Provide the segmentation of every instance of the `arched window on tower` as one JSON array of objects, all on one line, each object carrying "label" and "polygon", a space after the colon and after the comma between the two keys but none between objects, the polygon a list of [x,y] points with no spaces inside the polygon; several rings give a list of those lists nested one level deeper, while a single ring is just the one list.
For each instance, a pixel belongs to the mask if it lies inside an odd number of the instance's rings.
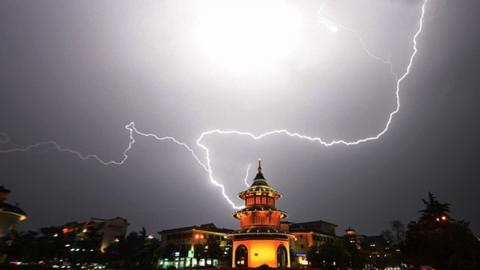
[{"label": "arched window on tower", "polygon": [[286,268],[287,266],[288,260],[287,255],[288,257],[287,251],[284,245],[280,245],[277,249],[277,266],[280,268]]},{"label": "arched window on tower", "polygon": [[235,266],[238,267],[248,267],[248,252],[247,248],[244,245],[240,245],[236,248],[235,253]]}]

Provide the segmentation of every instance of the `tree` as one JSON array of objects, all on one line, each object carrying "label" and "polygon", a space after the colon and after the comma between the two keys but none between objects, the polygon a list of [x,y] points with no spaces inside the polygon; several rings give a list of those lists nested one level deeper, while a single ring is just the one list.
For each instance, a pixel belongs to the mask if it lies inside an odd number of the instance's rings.
[{"label": "tree", "polygon": [[18,232],[14,230],[12,233],[12,244],[8,252],[8,259],[11,261],[16,261],[31,262],[40,260],[40,255],[38,243],[37,238],[39,233],[31,231],[23,232]]},{"label": "tree", "polygon": [[159,246],[155,252],[155,257],[158,259],[167,259],[172,260],[175,258],[174,253],[176,250],[175,246],[171,244],[167,244],[166,246]]},{"label": "tree", "polygon": [[428,194],[428,200],[422,199],[422,200],[425,205],[425,209],[419,211],[423,214],[420,218],[420,222],[425,222],[438,221],[438,219],[442,220],[442,217],[448,219],[448,214],[450,211],[450,204],[446,203],[440,203],[436,198],[430,191]]},{"label": "tree", "polygon": [[138,232],[131,232],[125,239],[121,239],[119,242],[112,245],[107,249],[107,256],[112,266],[131,268],[139,268],[148,269],[152,268],[155,263],[155,259],[157,259],[161,252],[159,249],[159,241],[147,235],[145,228],[143,228]]},{"label": "tree", "polygon": [[225,259],[224,249],[220,246],[220,241],[212,237],[213,238],[208,238],[206,243],[206,247],[208,247],[206,250],[206,254],[207,258],[216,259],[223,262]]},{"label": "tree", "polygon": [[411,222],[408,226],[404,250],[407,262],[415,266],[430,265],[439,269],[447,269],[454,270],[459,269],[466,270],[480,269],[480,243],[469,228],[467,222],[454,220],[449,218],[450,209],[448,204],[439,202],[433,194],[429,193],[429,199],[423,201],[426,208],[420,211],[422,214],[417,222]]},{"label": "tree", "polygon": [[394,239],[393,233],[390,228],[386,230],[381,233],[382,238],[387,242],[392,243],[393,243]]},{"label": "tree", "polygon": [[392,233],[393,239],[392,237],[392,242],[394,245],[398,245],[403,241],[405,240],[405,227],[401,221],[397,220],[392,220],[390,223]]},{"label": "tree", "polygon": [[307,253],[307,257],[308,259],[314,267],[320,267],[326,269],[335,269],[346,266],[351,256],[351,255],[340,243],[336,242],[328,242],[320,246],[312,246]]},{"label": "tree", "polygon": [[382,237],[385,241],[385,249],[388,248],[389,252],[385,252],[386,250],[383,251],[385,255],[381,260],[382,263],[378,263],[379,266],[387,266],[400,265],[402,261],[402,256],[401,251],[404,244],[405,238],[405,226],[398,220],[393,220],[389,222],[390,228],[382,233]]}]

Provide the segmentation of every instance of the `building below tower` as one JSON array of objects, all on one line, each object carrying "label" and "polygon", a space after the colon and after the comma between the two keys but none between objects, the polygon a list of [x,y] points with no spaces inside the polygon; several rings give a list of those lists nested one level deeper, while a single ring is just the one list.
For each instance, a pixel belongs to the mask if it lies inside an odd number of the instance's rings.
[{"label": "building below tower", "polygon": [[118,217],[109,219],[97,218],[91,218],[84,222],[71,222],[59,227],[59,232],[54,234],[54,237],[59,237],[60,235],[65,238],[69,238],[72,242],[68,244],[71,251],[77,249],[81,250],[86,249],[85,242],[92,243],[96,243],[95,251],[97,248],[101,253],[105,253],[111,245],[116,243],[125,237],[129,224],[126,218]]},{"label": "building below tower", "polygon": [[286,222],[282,224],[282,230],[287,231],[295,237],[291,239],[290,244],[291,250],[293,251],[292,258],[295,258],[292,262],[292,266],[308,266],[309,262],[307,258],[307,253],[314,247],[319,247],[327,243],[331,243],[339,240],[336,235],[335,228],[336,230],[337,225],[320,220],[315,221],[298,223],[294,223]]},{"label": "building below tower", "polygon": [[229,255],[231,252],[231,242],[227,239],[227,235],[231,234],[233,230],[216,227],[213,223],[197,226],[193,226],[164,230],[159,233],[161,237],[161,253],[157,264],[158,268],[166,269],[172,267],[179,269],[195,267],[210,267],[225,266],[230,260]]}]

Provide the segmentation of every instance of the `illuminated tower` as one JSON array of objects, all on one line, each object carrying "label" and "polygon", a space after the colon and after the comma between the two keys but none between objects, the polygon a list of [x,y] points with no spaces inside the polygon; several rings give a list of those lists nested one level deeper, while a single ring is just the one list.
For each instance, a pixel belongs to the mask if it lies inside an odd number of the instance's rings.
[{"label": "illuminated tower", "polygon": [[8,254],[5,253],[5,247],[8,247],[12,238],[11,239],[11,234],[17,224],[27,219],[25,212],[20,209],[17,205],[12,205],[5,202],[10,194],[10,190],[7,189],[0,185],[0,245],[2,246],[2,250],[0,250],[0,264],[4,264]]},{"label": "illuminated tower", "polygon": [[245,201],[245,207],[234,214],[234,217],[240,220],[240,228],[228,237],[233,240],[232,261],[232,267],[246,267],[253,268],[265,265],[272,267],[290,267],[290,257],[289,238],[294,236],[280,231],[280,221],[288,215],[284,212],[275,208],[275,201],[280,198],[280,194],[268,185],[267,181],[264,177],[261,165],[261,161],[259,161],[258,173],[250,187],[245,191],[239,193],[239,197]]},{"label": "illuminated tower", "polygon": [[15,227],[18,223],[23,221],[27,219],[25,212],[17,206],[9,204],[5,202],[10,194],[10,190],[7,189],[0,185],[0,238],[6,237]]}]

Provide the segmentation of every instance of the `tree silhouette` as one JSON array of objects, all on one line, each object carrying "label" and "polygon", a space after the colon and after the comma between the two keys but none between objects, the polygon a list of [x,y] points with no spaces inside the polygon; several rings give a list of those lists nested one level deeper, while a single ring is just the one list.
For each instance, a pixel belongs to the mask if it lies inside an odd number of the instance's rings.
[{"label": "tree silhouette", "polygon": [[430,192],[428,200],[423,200],[426,208],[420,211],[422,214],[418,222],[411,222],[408,227],[404,249],[407,262],[413,266],[430,265],[438,269],[461,270],[476,270],[480,269],[480,243],[469,228],[467,222],[454,220],[449,218],[449,204],[439,202]]},{"label": "tree silhouette", "polygon": [[111,266],[141,269],[150,269],[155,265],[159,255],[164,255],[160,253],[167,253],[167,250],[159,250],[159,241],[154,238],[149,238],[145,228],[143,228],[138,232],[132,232],[124,239],[120,239],[118,243],[112,244],[107,250],[107,254],[106,254]]},{"label": "tree silhouette", "polygon": [[335,242],[328,242],[320,246],[312,246],[306,255],[308,259],[314,267],[319,267],[323,269],[336,269],[339,267],[343,267],[347,266],[347,262],[351,259],[351,254],[345,249],[341,243]]},{"label": "tree silhouette", "polygon": [[436,198],[430,191],[428,194],[428,200],[422,199],[422,200],[425,205],[425,209],[419,211],[423,214],[422,215],[420,219],[420,222],[428,222],[439,221],[438,219],[442,220],[442,217],[445,217],[447,219],[449,218],[450,206],[450,204],[446,203],[440,203]]},{"label": "tree silhouette", "polygon": [[393,236],[393,244],[399,245],[405,238],[405,227],[401,221],[397,220],[392,220],[390,223]]}]

